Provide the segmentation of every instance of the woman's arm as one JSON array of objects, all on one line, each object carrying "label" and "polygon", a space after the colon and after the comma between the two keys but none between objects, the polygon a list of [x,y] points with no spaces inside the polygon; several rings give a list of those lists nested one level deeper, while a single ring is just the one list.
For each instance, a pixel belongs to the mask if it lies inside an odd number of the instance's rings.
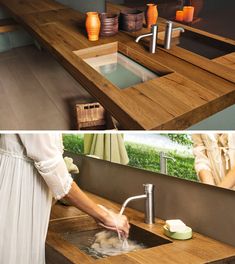
[{"label": "woman's arm", "polygon": [[202,135],[200,134],[194,134],[193,136],[192,134],[193,146],[193,152],[195,159],[195,161],[194,166],[199,179],[202,183],[211,184],[211,185],[215,185],[214,179],[211,170],[211,165],[206,153],[205,146],[204,141],[203,143]]},{"label": "woman's arm", "polygon": [[129,225],[126,217],[124,216],[120,217],[120,219],[117,219],[118,215],[114,214],[110,214],[103,209],[98,206],[84,194],[74,182],[69,174],[64,161],[60,150],[58,147],[56,139],[56,135],[52,133],[41,134],[40,132],[36,134],[18,134],[26,150],[27,156],[34,160],[34,164],[38,171],[44,179],[46,183],[52,192],[54,197],[58,200],[65,197],[75,206],[93,217],[104,225],[110,229],[116,229],[116,225],[115,221],[117,221],[118,230],[122,231],[127,237],[129,229]]},{"label": "woman's arm", "polygon": [[198,175],[201,182],[204,183],[212,185],[215,185],[215,183],[211,172],[207,170],[203,170],[199,171]]},{"label": "woman's arm", "polygon": [[235,185],[235,166],[231,168],[231,169],[223,179],[219,185],[217,186],[230,189],[234,189],[233,188]]},{"label": "woman's arm", "polygon": [[69,192],[64,198],[66,198],[73,205],[79,209],[93,217],[95,219],[109,229],[116,230],[116,228],[124,233],[126,237],[128,237],[129,229],[130,227],[127,219],[124,215],[119,217],[119,215],[117,214],[112,213],[112,215],[100,207],[95,203],[79,188],[75,182],[73,182],[72,186]]}]

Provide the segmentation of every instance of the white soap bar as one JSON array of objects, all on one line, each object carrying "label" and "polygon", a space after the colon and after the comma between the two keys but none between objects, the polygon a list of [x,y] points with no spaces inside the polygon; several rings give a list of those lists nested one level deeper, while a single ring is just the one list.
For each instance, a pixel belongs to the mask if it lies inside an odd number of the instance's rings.
[{"label": "white soap bar", "polygon": [[184,223],[184,222],[179,219],[176,219],[172,220],[168,220],[166,221],[166,225],[169,231],[172,232],[183,232],[185,231],[187,227]]}]

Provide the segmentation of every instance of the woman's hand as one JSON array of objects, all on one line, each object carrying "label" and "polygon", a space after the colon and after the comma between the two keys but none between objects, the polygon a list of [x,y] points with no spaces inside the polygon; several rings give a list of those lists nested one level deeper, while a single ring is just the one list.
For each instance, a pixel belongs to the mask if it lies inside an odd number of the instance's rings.
[{"label": "woman's hand", "polygon": [[124,215],[120,215],[106,209],[107,214],[103,221],[104,222],[98,222],[100,223],[98,224],[107,229],[116,231],[122,235],[127,238],[129,234],[130,225],[129,224],[127,217]]},{"label": "woman's hand", "polygon": [[64,198],[66,198],[70,203],[71,204],[75,206],[79,209],[93,217],[100,225],[108,229],[117,231],[117,232],[121,233],[126,237],[128,237],[130,227],[127,219],[126,216],[120,216],[117,214],[105,208],[104,206],[98,205],[91,200],[77,185],[74,181],[69,192]]}]

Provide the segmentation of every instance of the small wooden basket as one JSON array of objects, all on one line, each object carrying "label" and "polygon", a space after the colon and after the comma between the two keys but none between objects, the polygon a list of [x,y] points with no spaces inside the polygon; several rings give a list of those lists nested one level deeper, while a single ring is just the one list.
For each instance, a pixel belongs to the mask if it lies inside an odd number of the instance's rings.
[{"label": "small wooden basket", "polygon": [[76,104],[76,110],[77,118],[78,130],[99,130],[112,129],[116,129],[116,127],[114,123],[112,118],[102,106],[97,102],[96,103],[78,104]]}]

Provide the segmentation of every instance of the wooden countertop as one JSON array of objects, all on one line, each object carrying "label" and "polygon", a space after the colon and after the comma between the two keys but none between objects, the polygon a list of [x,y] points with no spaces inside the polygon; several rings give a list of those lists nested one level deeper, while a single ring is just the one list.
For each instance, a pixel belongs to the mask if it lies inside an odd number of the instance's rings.
[{"label": "wooden countertop", "polygon": [[[179,47],[175,46],[168,52],[159,46],[156,54],[149,54],[148,49],[148,42],[135,43],[134,38],[146,29],[134,34],[127,34],[120,31],[115,37],[103,38],[94,43],[88,41],[84,27],[84,15],[74,10],[50,0],[33,1],[29,0],[0,0],[0,3],[8,9],[16,20],[39,39],[44,45],[74,77],[78,81],[118,120],[124,129],[175,129],[184,129],[235,103],[235,68],[225,66],[226,63],[213,61],[192,53]],[[147,67],[151,70],[165,72],[165,76],[121,90],[104,78],[73,52],[110,43],[117,43],[119,51]],[[200,31],[201,33],[234,45],[234,41]],[[163,19],[159,18],[160,33],[163,31]]]},{"label": "wooden countertop", "polygon": [[[229,260],[235,259],[235,248],[197,233],[194,232],[192,239],[185,241],[179,241],[175,240],[171,243],[152,248],[108,258],[99,260],[92,260],[86,257],[83,258],[83,254],[76,255],[73,251],[63,243],[60,244],[56,243],[56,249],[60,252],[64,252],[67,259],[71,261],[67,263],[98,263],[102,264],[109,263],[116,264],[114,263],[141,264],[170,263],[174,264],[191,263],[189,264],[200,263],[209,263],[215,261],[221,260],[221,263],[229,263]],[[163,235],[163,229],[164,221],[156,218],[156,224],[150,226],[144,223],[144,215],[138,211],[128,208],[124,211],[131,223],[167,239],[169,239]],[[64,221],[72,219],[76,226],[76,217],[81,217],[85,214],[73,207],[67,207],[57,204],[52,208],[50,225],[56,222]],[[114,211],[118,212],[120,209],[120,205],[92,194],[88,194],[96,203],[101,204]],[[51,231],[49,231],[47,245],[52,246],[53,236]]]}]

